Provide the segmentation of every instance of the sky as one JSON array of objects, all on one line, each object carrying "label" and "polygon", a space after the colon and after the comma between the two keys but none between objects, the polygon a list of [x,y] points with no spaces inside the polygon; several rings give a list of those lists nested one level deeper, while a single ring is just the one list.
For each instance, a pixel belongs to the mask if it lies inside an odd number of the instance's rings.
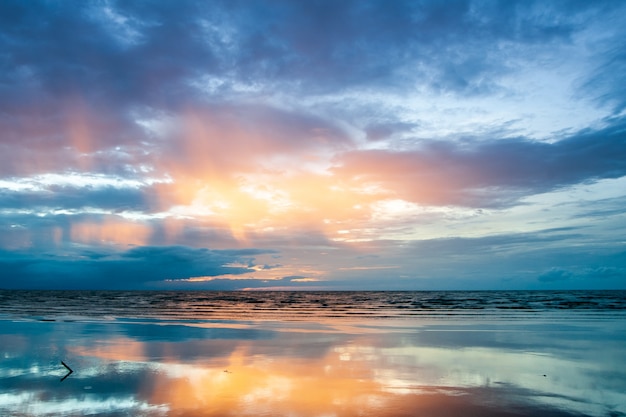
[{"label": "sky", "polygon": [[626,282],[626,1],[447,1],[359,0],[99,1],[0,1],[0,288],[75,289],[251,289],[356,290],[625,289]]}]

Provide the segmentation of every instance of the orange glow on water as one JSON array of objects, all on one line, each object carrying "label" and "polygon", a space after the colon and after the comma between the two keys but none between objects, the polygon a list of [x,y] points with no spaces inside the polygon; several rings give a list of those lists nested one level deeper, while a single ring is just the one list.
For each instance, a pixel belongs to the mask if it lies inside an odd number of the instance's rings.
[{"label": "orange glow on water", "polygon": [[69,350],[75,355],[96,357],[107,360],[116,361],[122,360],[125,361],[143,361],[146,359],[145,350],[146,346],[145,343],[137,341],[133,339],[124,337],[119,337],[108,341],[104,344],[88,348],[83,346],[73,347]]},{"label": "orange glow on water", "polygon": [[[195,348],[208,353],[198,355],[194,361],[180,362],[177,342],[152,342],[150,346],[146,343],[122,337],[91,347],[71,348],[72,355],[103,359],[119,366],[118,372],[135,369],[133,362],[145,365],[152,363],[149,380],[137,389],[148,404],[166,407],[170,416],[184,416],[213,417],[229,415],[251,416],[266,415],[289,415],[307,417],[332,415],[350,417],[361,415],[377,415],[385,417],[425,415],[455,416],[469,414],[490,417],[510,415],[496,407],[490,408],[488,402],[482,403],[481,388],[472,389],[424,384],[419,374],[407,374],[401,361],[396,364],[374,345],[376,338],[362,340],[363,344],[352,344],[313,348],[316,354],[298,354],[292,350],[302,346],[285,344],[273,347],[265,353],[260,353],[269,347],[264,342],[215,340],[209,345],[203,345],[201,341],[193,342]],[[156,353],[158,361],[152,362]]]},{"label": "orange glow on water", "polygon": [[[8,394],[16,396],[11,410],[43,410],[56,406],[59,415],[96,414],[105,400],[108,411],[137,415],[148,409],[158,409],[163,415],[205,417],[270,415],[308,417],[332,416],[341,417],[371,416],[392,417],[473,415],[487,417],[553,415],[578,415],[584,409],[588,415],[601,415],[606,409],[602,402],[607,394],[618,404],[624,395],[602,377],[589,374],[588,369],[600,369],[602,374],[611,371],[614,360],[598,361],[589,353],[589,335],[601,329],[609,334],[619,334],[622,327],[620,320],[602,320],[586,330],[591,322],[579,316],[574,321],[582,334],[558,330],[566,320],[564,315],[546,331],[545,323],[535,327],[534,320],[516,322],[488,319],[461,321],[445,319],[374,321],[370,318],[341,320],[333,317],[321,320],[292,322],[232,321],[189,321],[187,326],[177,322],[118,318],[105,323],[91,322],[11,322],[4,330],[5,374],[23,383],[9,387]],[[605,338],[604,343],[610,358],[621,355],[619,340]],[[59,383],[55,376],[66,380],[66,396],[47,395],[59,392]],[[63,357],[75,372],[68,376],[57,361]],[[591,388],[599,385],[603,391],[586,403]],[[537,341],[532,350],[528,350],[528,336]],[[32,350],[33,343],[51,348]],[[90,401],[75,403],[82,396],[90,396]],[[117,406],[113,402],[125,402],[129,397],[133,401]],[[21,415],[38,415],[42,413],[17,412]],[[493,342],[506,339],[506,347]],[[30,330],[20,335],[21,326]]]},{"label": "orange glow on water", "polygon": [[367,372],[342,370],[338,359],[323,358],[319,360],[305,361],[290,360],[279,363],[263,358],[249,357],[245,350],[239,350],[231,355],[225,368],[197,368],[186,376],[182,375],[171,378],[159,378],[151,401],[157,404],[168,404],[175,414],[192,412],[196,415],[216,416],[235,413],[244,415],[269,412],[285,415],[289,414],[306,416],[325,415],[337,409],[349,409],[356,410],[377,397],[380,388],[377,383],[367,378]]},{"label": "orange glow on water", "polygon": [[[364,360],[348,360],[340,351],[332,350],[317,358],[283,358],[254,354],[254,344],[242,343],[227,356],[216,360],[201,361],[191,364],[180,364],[175,361],[176,350],[165,343],[160,345],[162,369],[151,383],[150,403],[167,405],[173,415],[219,416],[226,415],[257,415],[266,411],[283,415],[317,416],[331,414],[337,410],[345,411],[383,406],[390,398]],[[96,357],[110,361],[146,361],[144,344],[128,339],[120,338],[94,348],[72,349],[73,354]]]}]

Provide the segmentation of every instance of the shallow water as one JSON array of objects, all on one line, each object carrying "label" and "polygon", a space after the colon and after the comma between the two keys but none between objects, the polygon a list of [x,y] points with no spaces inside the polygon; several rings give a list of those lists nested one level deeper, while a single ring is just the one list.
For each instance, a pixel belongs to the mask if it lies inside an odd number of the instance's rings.
[{"label": "shallow water", "polygon": [[[626,416],[626,320],[615,292],[594,304],[579,304],[582,295],[544,293],[521,297],[528,310],[497,308],[513,304],[501,294],[483,302],[467,292],[463,302],[490,305],[477,315],[469,308],[450,307],[449,300],[464,299],[457,293],[181,293],[176,293],[168,302],[167,293],[93,293],[30,293],[4,295],[0,324],[0,415],[17,416],[366,416]],[[440,314],[396,306],[424,305],[424,298],[441,305]],[[538,307],[541,303],[555,306],[567,300],[570,308]],[[370,317],[357,297],[369,308],[378,305]],[[207,304],[222,304],[223,310],[212,306],[210,313]],[[61,364],[61,360],[73,369],[71,375]],[[5,301],[22,297],[22,310],[17,301]],[[204,313],[192,314],[199,304]],[[271,309],[257,311],[258,304]],[[293,307],[298,301],[304,310]],[[405,309],[417,314],[405,315]]]}]

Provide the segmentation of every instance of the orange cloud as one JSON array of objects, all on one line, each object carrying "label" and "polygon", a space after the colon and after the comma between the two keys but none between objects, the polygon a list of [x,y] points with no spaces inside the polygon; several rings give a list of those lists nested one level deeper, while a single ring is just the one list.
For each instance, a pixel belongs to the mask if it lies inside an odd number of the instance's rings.
[{"label": "orange cloud", "polygon": [[363,203],[363,195],[359,191],[340,187],[341,178],[333,178],[324,173],[335,150],[348,146],[349,140],[336,129],[326,126],[320,121],[278,111],[246,106],[235,108],[224,107],[208,110],[188,110],[176,123],[175,133],[168,144],[169,148],[155,163],[159,171],[166,172],[173,180],[172,184],[157,186],[159,206],[175,215],[208,220],[225,225],[236,239],[244,244],[250,243],[251,236],[292,227],[317,230],[333,228],[335,224],[324,219],[348,219],[354,216],[363,217],[356,207]]},{"label": "orange cloud", "polygon": [[[286,175],[272,175],[262,172],[256,176],[253,171],[254,167],[250,167],[250,171],[236,178],[202,178],[179,174],[174,176],[174,183],[157,185],[161,208],[172,215],[222,225],[230,231],[232,236],[242,244],[250,244],[256,237],[291,231],[316,230],[331,238],[346,238],[344,231],[358,234],[359,229],[366,227],[371,215],[372,204],[382,197],[370,190],[348,186],[340,178],[308,172]],[[174,221],[167,228],[175,235]]]},{"label": "orange cloud", "polygon": [[70,236],[72,241],[88,244],[107,244],[130,245],[142,245],[147,243],[152,232],[151,228],[147,225],[116,218],[106,218],[98,222],[92,221],[77,222],[70,225]]},{"label": "orange cloud", "polygon": [[442,157],[426,155],[415,152],[396,153],[385,151],[355,151],[342,156],[341,165],[333,169],[336,174],[350,179],[357,186],[378,188],[386,191],[388,197],[402,199],[421,204],[452,204],[459,198],[458,192],[472,183],[472,173],[467,171],[466,167],[454,167],[454,161],[447,161]]}]

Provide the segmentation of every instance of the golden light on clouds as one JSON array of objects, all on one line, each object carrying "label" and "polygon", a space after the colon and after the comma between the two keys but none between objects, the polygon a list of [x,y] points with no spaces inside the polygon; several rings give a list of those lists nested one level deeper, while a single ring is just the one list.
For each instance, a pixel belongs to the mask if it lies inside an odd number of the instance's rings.
[{"label": "golden light on clouds", "polygon": [[[61,146],[72,151],[73,168],[70,174],[47,172],[41,178],[55,178],[58,184],[65,186],[64,177],[75,180],[67,186],[93,190],[97,187],[113,189],[120,186],[144,187],[152,193],[145,198],[154,211],[134,220],[122,211],[102,220],[72,220],[69,229],[61,238],[86,244],[119,244],[140,245],[148,243],[155,232],[151,219],[158,223],[160,241],[151,242],[157,244],[176,244],[183,241],[191,224],[200,225],[219,231],[227,231],[238,247],[254,246],[265,236],[313,233],[322,235],[330,241],[355,244],[370,240],[378,218],[384,218],[386,213],[402,215],[406,210],[386,203],[396,192],[385,188],[373,178],[365,179],[358,175],[359,171],[379,172],[384,166],[358,164],[357,169],[335,169],[337,155],[348,142],[343,138],[332,140],[333,132],[326,128],[305,125],[310,121],[301,122],[306,128],[282,125],[276,115],[254,109],[217,109],[213,111],[188,109],[178,118],[171,116],[165,129],[171,137],[162,138],[161,148],[156,154],[151,146],[144,149],[144,154],[136,164],[124,167],[146,174],[158,173],[160,179],[122,180],[113,176],[108,180],[105,174],[89,174],[96,166],[97,158],[105,159],[116,153],[101,139],[106,136],[106,122],[101,120],[79,100],[73,100],[64,106],[66,116]],[[262,121],[263,129],[243,122],[248,113],[256,123]],[[46,165],[33,161],[30,171],[36,172]],[[52,237],[52,243],[58,244],[62,240],[57,231]],[[305,136],[294,140],[296,134]],[[211,243],[208,236],[204,245]]]},{"label": "golden light on clouds", "polygon": [[[274,281],[279,281],[287,277],[291,277],[289,282],[317,282],[322,281],[327,272],[320,269],[316,269],[309,265],[303,265],[295,263],[289,265],[275,264],[271,265],[262,263],[263,256],[256,256],[256,262],[262,262],[254,265],[239,263],[229,263],[222,266],[229,268],[246,269],[250,272],[239,274],[222,274],[218,276],[203,276],[193,277],[183,280],[187,282],[208,282],[222,279],[235,280],[233,281],[253,279],[263,281],[270,284]],[[176,280],[177,283],[182,280]]]},{"label": "golden light on clouds", "polygon": [[[304,276],[305,265],[316,264],[337,287],[422,289],[496,288],[622,288],[622,272],[603,280],[595,280],[595,268],[626,270],[619,248],[626,186],[624,63],[624,25],[617,17],[626,14],[626,1],[566,2],[540,8],[509,2],[454,6],[442,15],[440,2],[365,0],[358,2],[262,1],[263,7],[248,8],[244,2],[208,2],[189,0],[189,7],[174,7],[163,1],[148,9],[128,2],[30,2],[0,2],[0,38],[3,43],[0,107],[0,252],[11,286],[37,288],[91,283],[95,287],[159,287],[149,276],[159,275],[151,255],[137,262],[147,272],[135,280],[100,277],[79,280],[86,270],[104,271],[116,264],[128,245],[147,246],[146,251],[249,250],[291,254],[283,259]],[[218,255],[202,265],[184,258],[172,262],[184,278],[225,273]],[[552,267],[562,269],[571,280],[543,280]],[[400,264],[397,271],[346,269]],[[494,267],[493,256],[504,247],[510,256]],[[369,249],[381,256],[364,265],[361,255]],[[73,262],[86,252],[93,254],[87,262]],[[528,263],[540,249],[542,262]],[[322,257],[321,251],[336,251],[336,257]],[[33,270],[23,265],[46,265]]]},{"label": "golden light on clouds", "polygon": [[147,243],[152,233],[151,229],[148,225],[136,222],[127,221],[122,219],[103,219],[98,222],[75,222],[70,227],[70,237],[72,241],[88,244],[123,245],[143,245]]},{"label": "golden light on clouds", "polygon": [[281,230],[308,230],[324,233],[329,239],[349,237],[343,236],[346,230],[358,231],[371,219],[372,207],[380,196],[368,191],[342,184],[342,180],[329,175],[307,172],[270,175],[263,172],[255,176],[252,170],[235,178],[212,178],[200,179],[184,175],[173,175],[174,183],[158,188],[162,207],[171,206],[166,210],[169,215],[207,221],[217,224],[222,224],[231,231],[233,237],[243,245],[252,243],[249,237]]}]

